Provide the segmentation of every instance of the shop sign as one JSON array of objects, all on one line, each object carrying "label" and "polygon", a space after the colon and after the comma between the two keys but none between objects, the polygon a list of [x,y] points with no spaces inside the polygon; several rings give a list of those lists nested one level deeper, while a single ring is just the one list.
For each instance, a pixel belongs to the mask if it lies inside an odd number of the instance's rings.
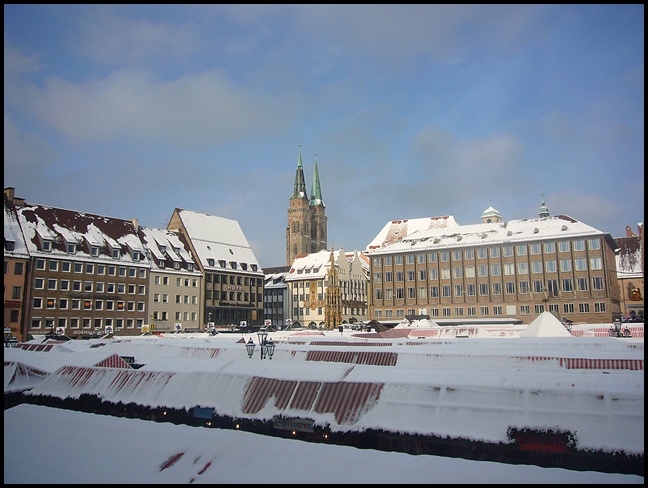
[{"label": "shop sign", "polygon": [[290,417],[274,416],[273,419],[273,423],[275,428],[285,430],[292,430],[304,432],[314,432],[314,420],[310,419],[294,418]]}]

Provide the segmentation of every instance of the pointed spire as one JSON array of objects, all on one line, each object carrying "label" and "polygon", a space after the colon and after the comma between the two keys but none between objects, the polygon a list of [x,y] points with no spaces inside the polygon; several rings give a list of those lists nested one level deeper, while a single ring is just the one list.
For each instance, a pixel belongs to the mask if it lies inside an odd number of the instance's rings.
[{"label": "pointed spire", "polygon": [[325,206],[322,197],[321,188],[319,178],[318,168],[317,163],[317,157],[315,154],[315,160],[313,178],[310,205],[320,205]]},{"label": "pointed spire", "polygon": [[298,163],[296,173],[294,186],[294,190],[291,198],[308,198],[306,191],[305,179],[303,170],[301,150],[301,140],[299,146],[299,150]]},{"label": "pointed spire", "polygon": [[543,218],[544,217],[549,217],[550,215],[549,210],[545,203],[544,194],[543,192],[542,194],[542,202],[539,213],[539,217]]}]

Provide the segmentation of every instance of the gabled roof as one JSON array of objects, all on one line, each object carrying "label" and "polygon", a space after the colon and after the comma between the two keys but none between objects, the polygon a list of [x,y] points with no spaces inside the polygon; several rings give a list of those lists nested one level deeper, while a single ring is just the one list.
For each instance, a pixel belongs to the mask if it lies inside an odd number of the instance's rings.
[{"label": "gabled roof", "polygon": [[[200,261],[203,268],[212,270],[219,269],[242,272],[264,274],[238,222],[234,220],[198,212],[181,209],[175,209]],[[212,259],[214,264],[209,264]]]},{"label": "gabled roof", "polygon": [[324,279],[330,267],[331,256],[331,252],[334,252],[334,261],[337,266],[344,267],[344,269],[351,269],[356,259],[361,267],[365,272],[369,272],[370,266],[367,256],[362,252],[345,252],[342,248],[331,251],[325,249],[318,252],[304,255],[300,255],[295,258],[286,278],[289,281],[297,279]]},{"label": "gabled roof", "polygon": [[[160,229],[145,227],[139,229],[139,234],[146,249],[150,252],[154,262],[153,266],[157,266],[160,261],[172,261],[181,265],[186,264],[195,264],[193,257],[184,244],[174,232],[164,229]],[[183,271],[187,271],[184,265]],[[170,268],[164,268],[166,271]]]},{"label": "gabled roof", "polygon": [[[28,258],[28,249],[21,229],[15,213],[14,213],[12,204],[8,202],[5,194],[4,215],[4,236],[5,242],[4,255],[19,258]],[[7,243],[12,243],[12,244],[8,250]]]},{"label": "gabled roof", "polygon": [[[16,209],[21,228],[25,237],[27,247],[31,255],[61,256],[72,257],[66,247],[66,243],[75,242],[79,244],[73,256],[95,260],[117,261],[149,266],[149,262],[144,255],[144,248],[137,234],[137,230],[132,221],[96,215],[70,210],[36,204],[27,204]],[[52,251],[43,251],[41,238],[52,239]],[[110,252],[111,248],[121,249],[121,254],[119,258],[113,258]],[[90,249],[93,245],[100,248],[100,253],[97,257],[90,254]],[[136,262],[128,250],[141,252],[140,257]]]}]

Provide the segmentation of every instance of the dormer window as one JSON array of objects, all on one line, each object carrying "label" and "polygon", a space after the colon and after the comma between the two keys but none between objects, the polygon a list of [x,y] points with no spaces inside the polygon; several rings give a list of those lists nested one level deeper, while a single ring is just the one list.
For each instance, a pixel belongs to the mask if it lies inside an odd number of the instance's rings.
[{"label": "dormer window", "polygon": [[76,244],[72,243],[68,243],[67,246],[67,252],[72,254],[76,252]]},{"label": "dormer window", "polygon": [[112,248],[111,253],[112,258],[119,258],[120,256],[120,250],[118,249],[113,249]]},{"label": "dormer window", "polygon": [[5,246],[4,246],[6,251],[13,251],[15,248],[15,241],[5,240]]},{"label": "dormer window", "polygon": [[241,267],[243,270],[247,270],[248,266],[248,264],[246,263],[241,263]]},{"label": "dormer window", "polygon": [[140,259],[140,252],[138,251],[133,251],[132,254],[132,259],[135,261],[139,261]]},{"label": "dormer window", "polygon": [[159,268],[165,268],[165,261],[161,260],[158,264]]},{"label": "dormer window", "polygon": [[208,258],[207,260],[208,266],[212,267],[212,265],[213,267],[215,262],[213,258]]},{"label": "dormer window", "polygon": [[166,246],[164,245],[159,245],[159,249],[162,253],[166,253]]},{"label": "dormer window", "polygon": [[[194,267],[193,263],[188,263],[187,266],[187,270],[189,271],[193,271]],[[213,259],[212,262],[213,264]]]},{"label": "dormer window", "polygon": [[256,273],[257,269],[257,265],[255,264],[253,264],[251,265],[252,271],[255,271]]},{"label": "dormer window", "polygon": [[174,262],[174,269],[180,269],[180,262]]},{"label": "dormer window", "polygon": [[51,251],[52,249],[52,241],[48,240],[43,240],[42,245],[44,251]]},{"label": "dormer window", "polygon": [[237,269],[237,263],[233,261],[232,262],[231,260],[230,265],[232,269]]},{"label": "dormer window", "polygon": [[91,256],[95,256],[95,257],[99,255],[99,247],[97,246],[91,246],[90,251]]},{"label": "dormer window", "polygon": [[219,265],[221,268],[225,268],[226,266],[226,261],[224,260],[219,260]]}]

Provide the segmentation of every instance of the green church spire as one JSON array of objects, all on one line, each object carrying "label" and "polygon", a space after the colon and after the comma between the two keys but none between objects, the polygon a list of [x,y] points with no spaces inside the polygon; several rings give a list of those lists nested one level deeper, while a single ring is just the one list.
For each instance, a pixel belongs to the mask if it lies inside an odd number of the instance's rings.
[{"label": "green church spire", "polygon": [[299,146],[299,150],[298,163],[296,173],[294,186],[294,190],[291,198],[304,198],[308,199],[308,196],[306,192],[306,188],[304,175],[302,162],[301,147],[301,142]]},{"label": "green church spire", "polygon": [[318,205],[325,206],[322,199],[322,195],[320,183],[317,162],[315,155],[315,160],[313,177],[311,197],[310,201],[310,205]]}]

